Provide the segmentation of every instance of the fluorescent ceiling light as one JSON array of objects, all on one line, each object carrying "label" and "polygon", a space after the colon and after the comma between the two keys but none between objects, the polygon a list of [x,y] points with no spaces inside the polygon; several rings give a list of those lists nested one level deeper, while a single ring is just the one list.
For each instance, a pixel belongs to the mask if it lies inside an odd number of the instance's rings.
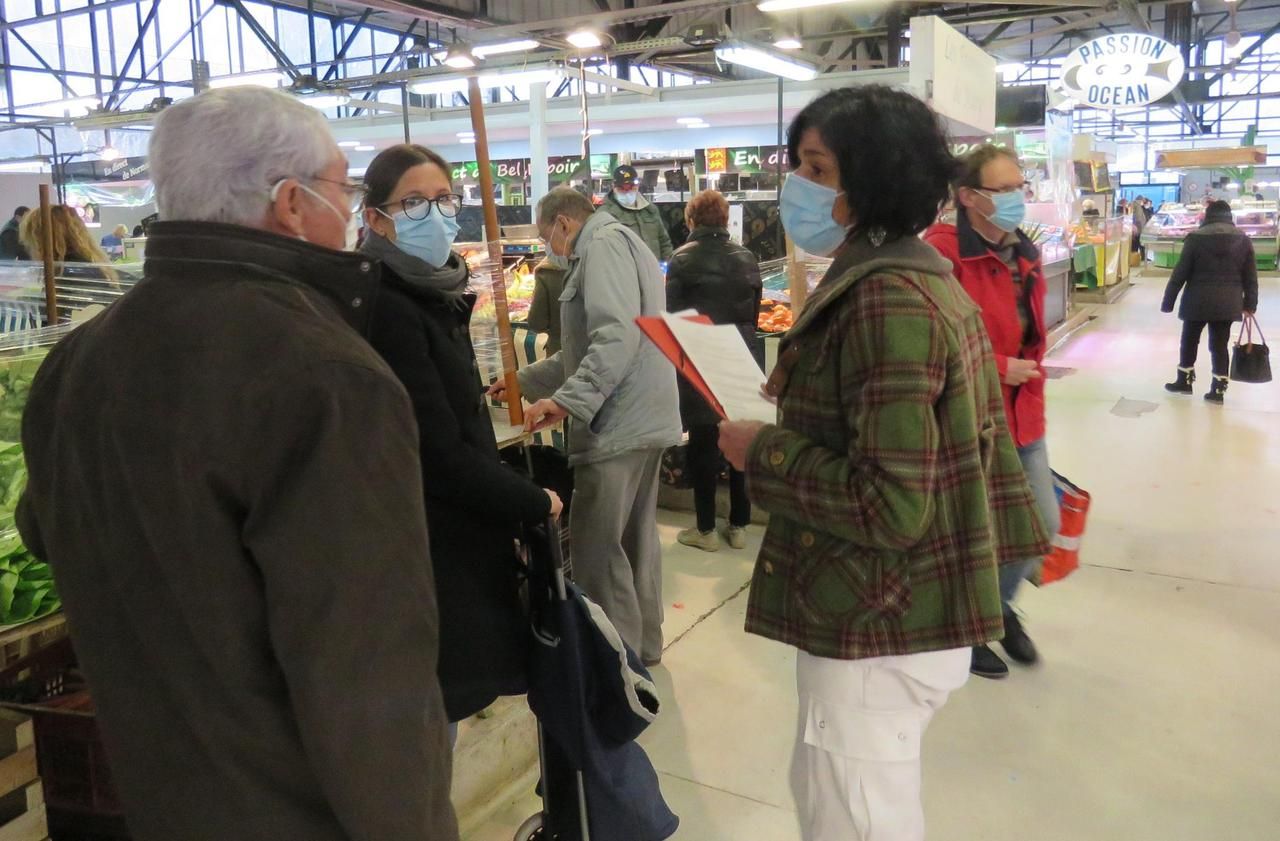
[{"label": "fluorescent ceiling light", "polygon": [[107,162],[118,160],[121,156],[121,152],[113,146],[108,145],[103,147],[100,151],[99,154],[100,159]]},{"label": "fluorescent ceiling light", "polygon": [[342,90],[333,90],[311,94],[304,94],[299,97],[303,102],[310,106],[321,110],[343,106],[350,102],[351,98],[350,93]]},{"label": "fluorescent ceiling light", "polygon": [[[491,72],[477,77],[480,88],[515,87],[525,87],[536,84],[546,84],[560,77],[560,70],[548,67],[539,69],[505,72]],[[445,78],[428,78],[410,85],[410,90],[419,95],[444,95],[456,93],[465,94],[468,89],[468,81],[462,78],[447,77]]]},{"label": "fluorescent ceiling light", "polygon": [[817,76],[817,68],[810,64],[771,52],[764,48],[740,43],[729,43],[716,48],[715,54],[718,59],[781,77],[798,81],[809,81]]},{"label": "fluorescent ceiling light", "polygon": [[586,135],[594,136],[603,134],[605,130],[598,128],[594,128],[581,132],[581,134]]},{"label": "fluorescent ceiling light", "polygon": [[342,148],[354,148],[362,145],[361,141],[340,141],[336,144]]},{"label": "fluorescent ceiling light", "polygon": [[474,131],[464,131],[462,132],[458,132],[456,136],[461,139],[474,139],[476,135]]},{"label": "fluorescent ceiling light", "polygon": [[774,40],[774,46],[779,49],[786,50],[796,50],[801,49],[803,45],[799,38],[791,36],[784,36]]},{"label": "fluorescent ceiling light", "polygon": [[482,88],[495,87],[526,87],[538,84],[546,84],[561,77],[560,71],[552,68],[543,68],[530,70],[486,74],[479,77],[479,83]]},{"label": "fluorescent ceiling light", "polygon": [[539,47],[540,43],[534,40],[527,39],[504,42],[476,45],[472,50],[472,54],[478,58],[485,58],[492,55],[531,51]]},{"label": "fluorescent ceiling light", "polygon": [[761,12],[777,12],[842,4],[850,2],[850,0],[765,0],[756,6]]},{"label": "fluorescent ceiling light", "polygon": [[238,86],[253,86],[273,88],[282,86],[290,81],[288,74],[278,71],[265,71],[209,79],[209,88],[214,89]]},{"label": "fluorescent ceiling light", "polygon": [[376,147],[372,145],[360,145],[353,147],[353,150],[359,152],[368,152],[375,151]]},{"label": "fluorescent ceiling light", "polygon": [[1233,182],[1226,185],[1226,189],[1231,190],[1240,190],[1240,185]]},{"label": "fluorescent ceiling light", "polygon": [[580,49],[587,49],[599,47],[603,45],[603,41],[601,37],[598,33],[588,30],[578,30],[568,35],[566,40],[573,46]]},{"label": "fluorescent ceiling light", "polygon": [[414,83],[409,86],[411,91],[420,95],[444,95],[456,93],[465,93],[468,86],[467,80],[458,78],[445,78],[441,79],[429,79]]},{"label": "fluorescent ceiling light", "polygon": [[690,123],[686,124],[686,128],[693,129],[702,129],[709,128],[710,124],[703,122],[697,123]]},{"label": "fluorescent ceiling light", "polygon": [[675,120],[680,124],[696,124],[705,122],[704,118],[698,117],[682,117]]}]

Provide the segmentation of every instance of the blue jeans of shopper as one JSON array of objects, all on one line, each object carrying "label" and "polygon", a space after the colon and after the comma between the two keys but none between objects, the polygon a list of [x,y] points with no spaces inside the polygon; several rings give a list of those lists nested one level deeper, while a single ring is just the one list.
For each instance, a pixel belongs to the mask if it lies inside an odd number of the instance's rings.
[{"label": "blue jeans of shopper", "polygon": [[[1049,462],[1046,440],[1042,438],[1017,450],[1041,515],[1047,534],[1051,537],[1057,533],[1060,523],[1060,512]],[[1043,559],[1036,557],[1023,562],[1006,565],[1000,569],[1000,590],[1005,613],[1011,612],[1011,605],[1020,583],[1034,572]]]}]

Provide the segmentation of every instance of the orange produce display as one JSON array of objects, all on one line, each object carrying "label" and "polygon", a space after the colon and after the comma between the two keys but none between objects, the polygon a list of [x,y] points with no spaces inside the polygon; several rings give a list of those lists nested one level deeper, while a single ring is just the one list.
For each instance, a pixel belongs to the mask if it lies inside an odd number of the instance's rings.
[{"label": "orange produce display", "polygon": [[779,333],[784,332],[793,326],[794,318],[792,311],[788,305],[782,303],[765,301],[762,305],[758,321],[758,328],[762,331],[772,333]]}]

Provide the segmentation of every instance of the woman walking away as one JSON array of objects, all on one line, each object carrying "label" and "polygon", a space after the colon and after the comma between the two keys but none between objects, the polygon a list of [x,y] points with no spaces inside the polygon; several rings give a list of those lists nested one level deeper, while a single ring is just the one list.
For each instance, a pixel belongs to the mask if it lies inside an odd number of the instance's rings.
[{"label": "woman walking away", "polygon": [[[1026,217],[1021,187],[1024,177],[1019,159],[1009,149],[987,144],[964,156],[954,190],[957,210],[955,225],[935,224],[924,239],[950,261],[956,279],[981,310],[1001,379],[1007,423],[1048,533],[1056,534],[1060,516],[1046,445],[1045,382],[1041,365],[1048,345],[1044,311],[1046,285],[1039,250],[1019,227]],[[1034,664],[1039,656],[1012,604],[1021,582],[1035,573],[1043,558],[1030,556],[1023,564],[1001,567],[1000,577],[1005,633],[1001,645],[1011,659],[1024,665]],[[974,648],[971,673],[991,680],[1008,677],[1008,665],[987,645]]]},{"label": "woman walking away", "polygon": [[724,422],[720,445],[732,465],[746,472],[752,501],[772,514],[751,584],[747,630],[797,647],[799,717],[791,780],[804,841],[921,841],[924,837],[920,747],[929,720],[968,678],[972,648],[1004,634],[997,567],[1045,553],[1048,545],[1005,420],[999,380],[980,313],[951,276],[951,265],[917,235],[934,221],[957,168],[939,118],[924,102],[903,91],[872,85],[835,89],[806,106],[789,128],[788,151],[792,167],[779,204],[784,227],[803,250],[835,259],[786,338],[768,390],[779,397],[780,423]]},{"label": "woman walking away", "polygon": [[1232,323],[1242,320],[1243,313],[1255,314],[1258,302],[1258,280],[1254,250],[1250,238],[1235,226],[1230,205],[1226,201],[1216,200],[1209,204],[1201,227],[1186,237],[1179,260],[1167,286],[1162,307],[1163,312],[1170,313],[1179,294],[1185,286],[1178,315],[1183,322],[1180,360],[1176,380],[1165,385],[1168,391],[1180,394],[1192,394],[1200,337],[1207,325],[1212,362],[1213,382],[1204,399],[1222,405],[1228,382],[1230,359],[1228,347]]},{"label": "woman walking away", "polygon": [[364,253],[381,260],[381,287],[370,318],[369,341],[405,386],[418,419],[425,504],[440,620],[439,676],[449,720],[454,724],[485,708],[499,696],[525,693],[529,632],[520,601],[520,569],[513,544],[522,523],[537,523],[561,512],[561,500],[504,466],[499,457],[468,328],[476,296],[467,293],[468,265],[452,249],[461,201],[450,180],[451,167],[437,153],[418,145],[402,144],[385,149],[366,169]]},{"label": "woman walking away", "polygon": [[[673,254],[667,276],[667,306],[672,313],[693,308],[716,323],[736,325],[753,353],[759,354],[756,332],[762,286],[760,270],[753,253],[728,239],[729,204],[721,193],[709,189],[695,196],[686,207],[686,220],[691,231],[690,240]],[[689,432],[688,465],[693,481],[697,526],[678,533],[678,542],[707,551],[718,551],[721,539],[716,531],[716,493],[723,459],[718,444],[717,415],[697,391],[682,378],[679,383],[682,420]],[[730,509],[725,539],[733,549],[745,548],[745,532],[752,516],[743,472],[730,468]]]}]

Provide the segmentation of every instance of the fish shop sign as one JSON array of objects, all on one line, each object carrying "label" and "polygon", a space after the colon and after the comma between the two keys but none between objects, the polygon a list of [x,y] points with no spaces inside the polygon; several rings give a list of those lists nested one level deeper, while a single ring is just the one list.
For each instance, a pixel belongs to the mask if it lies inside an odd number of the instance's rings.
[{"label": "fish shop sign", "polygon": [[1061,80],[1064,93],[1080,104],[1099,109],[1133,108],[1148,105],[1172,92],[1185,73],[1185,61],[1179,49],[1167,41],[1151,35],[1131,33],[1103,36],[1075,49],[1064,63]]}]

